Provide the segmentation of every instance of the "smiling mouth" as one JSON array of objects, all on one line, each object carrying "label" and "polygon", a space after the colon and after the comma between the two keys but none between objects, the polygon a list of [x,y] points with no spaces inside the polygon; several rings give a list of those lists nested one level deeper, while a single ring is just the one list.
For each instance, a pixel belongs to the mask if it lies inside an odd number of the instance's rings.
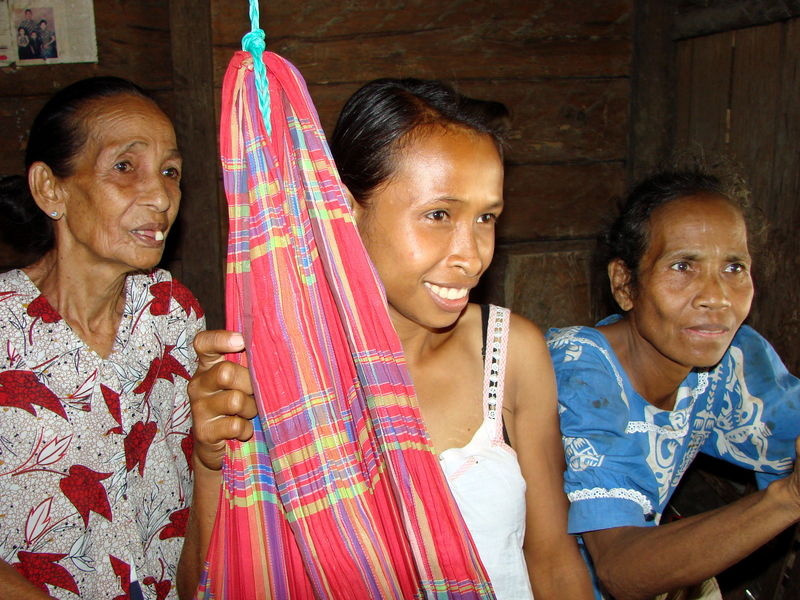
[{"label": "smiling mouth", "polygon": [[444,287],[425,282],[424,285],[436,295],[445,300],[458,300],[463,298],[469,293],[469,288],[464,288]]}]

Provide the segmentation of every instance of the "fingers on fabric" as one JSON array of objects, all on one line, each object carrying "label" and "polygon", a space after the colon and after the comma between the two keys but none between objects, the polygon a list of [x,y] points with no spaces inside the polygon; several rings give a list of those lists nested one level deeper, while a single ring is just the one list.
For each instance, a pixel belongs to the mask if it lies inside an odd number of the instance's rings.
[{"label": "fingers on fabric", "polygon": [[198,333],[194,340],[193,344],[198,357],[199,369],[204,370],[217,363],[223,360],[226,353],[232,353],[244,351],[244,341],[241,333],[223,330],[209,330]]},{"label": "fingers on fabric", "polygon": [[248,396],[252,396],[253,392],[253,388],[249,371],[246,367],[227,361],[214,365],[216,382],[220,389],[233,390],[239,391]]},{"label": "fingers on fabric", "polygon": [[219,410],[209,410],[209,417],[201,426],[198,431],[198,438],[201,434],[204,442],[215,445],[228,440],[236,439],[242,441],[248,441],[253,436],[253,425],[249,418],[244,416],[240,413],[244,396],[236,392],[225,392],[214,399],[219,401]]},{"label": "fingers on fabric", "polygon": [[248,369],[240,365],[224,360],[215,364],[207,366],[205,370],[199,370],[189,383],[188,392],[193,403],[202,401],[207,396],[230,390],[241,392],[244,396],[252,396],[253,388]]}]

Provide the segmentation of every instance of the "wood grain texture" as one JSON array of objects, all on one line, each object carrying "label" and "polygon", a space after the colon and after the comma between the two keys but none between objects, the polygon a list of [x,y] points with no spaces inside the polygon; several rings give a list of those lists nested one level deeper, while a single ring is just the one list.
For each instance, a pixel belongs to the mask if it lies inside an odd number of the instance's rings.
[{"label": "wood grain texture", "polygon": [[94,0],[95,21],[98,50],[98,63],[84,63],[6,67],[0,69],[0,96],[17,96],[21,91],[27,95],[48,95],[74,81],[87,77],[99,75],[116,75],[130,79],[148,90],[172,89],[172,70],[169,25],[169,8],[167,3],[148,0],[129,2],[114,0]]},{"label": "wood grain texture", "polygon": [[679,43],[691,45],[691,62],[686,66],[690,70],[683,77],[688,78],[689,88],[679,90],[679,96],[688,96],[679,100],[679,104],[687,104],[688,130],[679,132],[678,147],[686,147],[701,142],[703,150],[721,152],[726,150],[729,134],[727,115],[731,91],[731,73],[734,49],[735,34],[731,31],[713,36],[694,39]]},{"label": "wood grain texture", "polygon": [[620,160],[606,163],[594,163],[551,165],[510,165],[507,169],[505,196],[506,206],[498,224],[498,237],[502,242],[547,239],[593,238],[602,231],[616,212],[616,202],[624,190],[624,162]]},{"label": "wood grain texture", "polygon": [[[495,0],[349,0],[338,3],[310,0],[299,3],[262,3],[261,26],[267,33],[267,47],[293,62],[305,77],[325,131],[330,135],[342,104],[361,84],[378,77],[412,77],[445,79],[466,95],[504,102],[512,112],[513,124],[506,156],[506,210],[500,221],[498,235],[503,245],[550,240],[593,239],[605,224],[624,185],[629,116],[632,0]],[[214,86],[218,89],[230,55],[240,47],[241,36],[251,28],[246,11],[233,8],[231,2],[212,0]],[[551,302],[541,290],[536,298],[525,299],[527,292],[502,299],[515,310],[517,302]],[[495,277],[488,277],[486,287],[505,285]],[[513,277],[532,277],[519,268]],[[499,252],[499,268],[507,262]]]},{"label": "wood grain texture", "polygon": [[766,25],[794,18],[800,17],[800,0],[678,0],[675,9],[675,22],[671,32],[675,39],[681,39],[712,34],[750,27]]},{"label": "wood grain texture", "polygon": [[593,308],[595,290],[590,283],[595,242],[591,240],[543,242],[497,246],[495,260],[490,269],[484,276],[486,280],[477,294],[480,300],[513,307],[515,311],[536,323],[542,329],[580,324],[589,325],[595,323],[598,317]]},{"label": "wood grain texture", "polygon": [[630,91],[630,113],[628,145],[628,161],[627,178],[630,183],[636,182],[655,169],[668,155],[674,143],[675,131],[673,124],[676,108],[675,85],[675,46],[665,32],[669,30],[673,19],[670,3],[662,0],[637,0],[634,10],[633,45]]},{"label": "wood grain texture", "polygon": [[217,129],[215,122],[214,94],[212,73],[210,0],[171,0],[170,4],[171,46],[174,68],[175,126],[185,165],[182,183],[183,198],[178,220],[179,233],[178,254],[167,263],[171,270],[180,270],[180,278],[196,295],[206,311],[207,324],[211,328],[222,328],[225,324],[223,267],[226,253],[224,202],[218,188]]}]

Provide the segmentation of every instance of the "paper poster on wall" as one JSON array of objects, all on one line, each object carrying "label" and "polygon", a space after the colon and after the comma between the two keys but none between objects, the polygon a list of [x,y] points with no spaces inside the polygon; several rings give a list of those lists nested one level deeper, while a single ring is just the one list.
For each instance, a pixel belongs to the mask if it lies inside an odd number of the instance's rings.
[{"label": "paper poster on wall", "polygon": [[0,66],[15,63],[19,66],[25,66],[58,63],[97,62],[97,48],[95,32],[93,0],[0,0]]}]

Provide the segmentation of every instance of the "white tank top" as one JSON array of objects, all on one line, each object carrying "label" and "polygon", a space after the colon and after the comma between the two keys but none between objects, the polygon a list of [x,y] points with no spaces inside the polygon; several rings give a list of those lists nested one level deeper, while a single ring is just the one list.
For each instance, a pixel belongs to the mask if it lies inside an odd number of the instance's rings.
[{"label": "white tank top", "polygon": [[483,422],[467,445],[460,448],[450,448],[440,454],[439,460],[457,504],[476,545],[479,555],[493,586],[498,600],[523,600],[533,598],[522,548],[525,530],[525,496],[526,486],[514,450],[504,442],[502,416],[503,390],[508,332],[509,310],[490,305],[486,354],[484,361]]}]

